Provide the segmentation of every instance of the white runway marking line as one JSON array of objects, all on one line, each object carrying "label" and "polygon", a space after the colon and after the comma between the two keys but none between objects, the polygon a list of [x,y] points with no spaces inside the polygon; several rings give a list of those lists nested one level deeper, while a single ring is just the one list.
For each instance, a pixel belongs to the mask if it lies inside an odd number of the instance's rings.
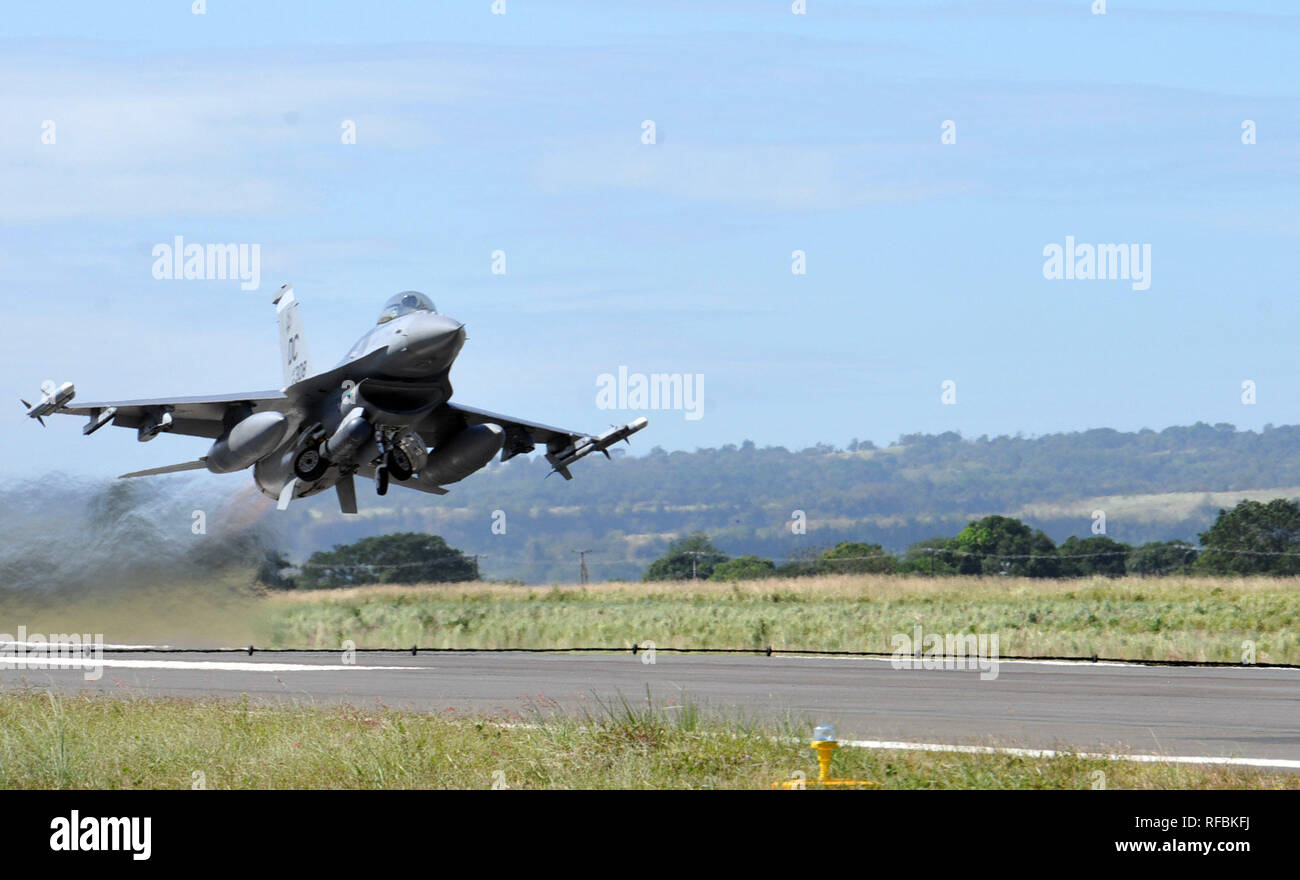
[{"label": "white runway marking line", "polygon": [[1300,769],[1300,760],[1285,759],[1194,756],[1175,756],[1136,754],[1110,754],[1004,747],[971,746],[893,741],[845,740],[838,744],[847,747],[886,750],[944,752],[974,754],[998,754],[1034,758],[1053,758],[1071,756],[1087,759],[1146,763],[1200,764]]},{"label": "white runway marking line", "polygon": [[274,672],[413,670],[427,670],[433,667],[391,666],[368,666],[341,664],[304,664],[269,662],[153,660],[100,659],[92,658],[34,657],[0,659],[0,669],[11,669],[31,667],[39,670],[51,667],[82,668],[122,668],[188,670]]},{"label": "white runway marking line", "polygon": [[[88,648],[101,647],[92,641],[84,642],[75,641],[71,642],[42,642],[7,640],[0,640],[0,646],[31,648],[39,650],[48,650],[52,644],[56,649],[61,645],[84,646]],[[171,650],[170,646],[104,643],[101,648],[107,650]]]},{"label": "white runway marking line", "polygon": [[[1200,665],[1167,666],[1146,664],[1139,660],[1128,661],[1106,660],[1045,660],[998,658],[998,664],[1056,666],[1078,668],[1112,668],[1181,670],[1270,671],[1284,673],[1296,673],[1300,671],[1294,668],[1273,666],[1268,664],[1223,666],[1219,667]],[[772,658],[814,661],[824,661],[829,660],[867,662],[894,663],[893,658],[874,656],[866,657],[828,654],[822,655],[782,655],[778,650]],[[968,670],[922,670],[927,671],[972,671]]]}]

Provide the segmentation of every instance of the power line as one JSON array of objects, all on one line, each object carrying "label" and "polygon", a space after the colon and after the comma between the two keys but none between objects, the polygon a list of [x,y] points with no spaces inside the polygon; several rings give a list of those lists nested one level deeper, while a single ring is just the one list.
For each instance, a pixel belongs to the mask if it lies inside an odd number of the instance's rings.
[{"label": "power line", "polygon": [[[831,557],[819,556],[777,557],[771,561],[779,564],[810,565],[831,565],[850,562],[900,560],[919,553],[930,558],[933,574],[933,559],[938,556],[1016,561],[1027,560],[1073,560],[1128,557],[1141,548],[1135,547],[1129,550],[1069,554],[1047,553],[1011,554],[939,548],[919,548],[898,554],[886,553],[870,555]],[[444,558],[396,563],[320,563],[306,562],[282,566],[287,571],[319,570],[342,576],[352,572],[366,573],[407,568],[438,568],[463,566],[468,559],[478,571],[478,561],[489,554],[464,554],[459,558]],[[1153,548],[1155,552],[1168,551],[1192,554],[1216,554],[1259,557],[1300,557],[1300,551],[1274,551],[1237,548],[1199,547],[1191,545],[1170,545],[1165,547]],[[606,567],[645,566],[654,560],[626,559],[588,562],[586,556],[597,551],[589,548],[571,551],[580,555],[580,575],[583,583],[589,582],[591,566]],[[526,565],[549,568],[557,563],[552,560],[511,559],[497,556],[499,562],[506,567]],[[703,557],[720,557],[725,554],[711,551],[680,551],[692,560],[692,579],[698,579],[698,558]]]},{"label": "power line", "polygon": [[585,585],[589,582],[589,574],[586,561],[586,554],[593,552],[591,549],[581,549],[573,551],[579,555],[580,559],[580,584]]},{"label": "power line", "polygon": [[691,580],[697,580],[697,565],[698,557],[703,556],[717,557],[723,555],[717,551],[679,551],[684,555],[690,556],[692,565],[691,572]]}]

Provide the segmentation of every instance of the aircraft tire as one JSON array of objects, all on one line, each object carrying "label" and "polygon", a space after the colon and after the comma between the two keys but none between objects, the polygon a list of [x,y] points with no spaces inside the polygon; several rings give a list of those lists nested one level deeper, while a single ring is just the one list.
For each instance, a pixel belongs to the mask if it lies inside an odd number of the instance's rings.
[{"label": "aircraft tire", "polygon": [[314,482],[324,476],[331,462],[322,455],[316,447],[310,446],[298,453],[293,462],[294,473],[300,479],[310,482]]},{"label": "aircraft tire", "polygon": [[400,481],[404,481],[410,478],[413,474],[409,457],[400,448],[393,448],[388,455],[388,469],[392,477]]}]

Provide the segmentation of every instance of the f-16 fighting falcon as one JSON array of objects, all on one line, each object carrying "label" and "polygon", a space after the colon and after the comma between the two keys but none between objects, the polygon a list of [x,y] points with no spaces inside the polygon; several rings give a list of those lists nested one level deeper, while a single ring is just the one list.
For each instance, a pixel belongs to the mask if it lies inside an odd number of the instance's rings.
[{"label": "f-16 fighting falcon", "polygon": [[500,451],[502,462],[545,443],[547,462],[568,481],[572,464],[593,452],[602,452],[649,424],[644,417],[593,436],[503,416],[451,402],[450,368],[466,340],[464,325],[437,312],[429,297],[412,290],[397,294],[385,303],[376,326],[360,338],[339,365],[325,372],[313,373],[292,286],[285,284],[275,297],[285,386],[282,390],[210,396],[97,403],[73,406],[74,385],[46,383],[41,400],[34,406],[23,401],[29,416],[44,424],[44,416],[61,413],[88,417],[83,433],[88,435],[108,424],[136,429],[141,443],[166,432],[214,439],[206,456],[194,461],[122,475],[137,477],[201,469],[225,474],[252,468],[256,484],[284,510],[293,500],[334,488],[343,513],[357,513],[354,474],[373,479],[379,496],[385,494],[391,482],[428,493],[447,494],[446,484],[458,482],[486,465]]}]

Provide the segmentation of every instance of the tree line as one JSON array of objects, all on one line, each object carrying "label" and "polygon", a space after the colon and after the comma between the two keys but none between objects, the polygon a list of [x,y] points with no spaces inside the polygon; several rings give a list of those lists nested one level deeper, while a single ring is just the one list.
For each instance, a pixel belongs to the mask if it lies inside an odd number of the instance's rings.
[{"label": "tree line", "polygon": [[998,575],[1047,578],[1102,576],[1190,574],[1300,574],[1300,505],[1284,498],[1267,502],[1243,501],[1230,510],[1220,509],[1213,526],[1198,535],[1199,545],[1177,540],[1155,541],[1134,546],[1102,535],[1068,538],[1058,546],[1047,534],[1015,518],[995,514],[970,522],[957,536],[931,538],[911,544],[903,553],[892,554],[876,543],[843,541],[828,549],[814,550],[779,563],[752,553],[733,557],[719,549],[705,532],[695,532],[675,541],[664,555],[652,562],[643,576],[644,581],[695,579],[730,581],[840,573],[963,575]]},{"label": "tree line", "polygon": [[[936,537],[916,542],[900,553],[890,553],[877,543],[843,541],[830,548],[810,550],[780,562],[751,553],[730,557],[705,532],[694,532],[678,539],[645,570],[642,581],[710,580],[732,581],[842,573],[1012,576],[1047,578],[1101,576],[1193,574],[1233,574],[1300,575],[1300,504],[1284,498],[1267,502],[1243,501],[1230,510],[1220,509],[1213,526],[1198,535],[1199,545],[1177,539],[1132,545],[1101,535],[1069,538],[1058,545],[1041,530],[1012,517],[992,515],[973,521],[953,537]],[[361,585],[466,582],[480,579],[477,558],[452,547],[440,536],[409,532],[370,537],[315,553],[304,564],[294,567],[282,553],[269,553],[261,567],[260,582],[275,589],[327,589]]]},{"label": "tree line", "polygon": [[[367,517],[348,520],[335,513],[326,497],[269,520],[279,543],[298,560],[317,550],[378,533],[414,532],[438,535],[467,552],[491,554],[480,562],[486,574],[539,584],[577,579],[576,548],[588,548],[593,577],[638,580],[674,537],[702,531],[733,555],[753,554],[776,560],[786,559],[811,537],[827,548],[846,541],[877,543],[894,552],[937,535],[954,536],[971,521],[993,511],[1023,517],[1058,543],[1073,535],[1089,535],[1087,510],[1108,505],[1106,495],[1142,496],[1128,515],[1111,517],[1105,536],[1137,546],[1170,538],[1191,538],[1211,525],[1217,510],[1246,496],[1211,497],[1210,493],[1270,490],[1263,498],[1293,495],[1290,487],[1300,487],[1300,427],[1267,427],[1261,431],[1237,431],[1230,425],[1199,425],[1123,433],[1107,429],[1032,437],[962,437],[956,433],[904,435],[885,446],[859,440],[794,449],[745,443],[686,451],[645,450],[643,454],[586,461],[581,478],[567,483],[545,478],[551,467],[538,452],[493,464],[435,502],[417,492],[394,492]],[[819,528],[810,536],[792,536],[788,524],[795,509],[805,510]],[[510,517],[508,533],[489,533],[488,526],[499,507]],[[1192,493],[1180,499],[1162,499],[1168,493]]]}]

